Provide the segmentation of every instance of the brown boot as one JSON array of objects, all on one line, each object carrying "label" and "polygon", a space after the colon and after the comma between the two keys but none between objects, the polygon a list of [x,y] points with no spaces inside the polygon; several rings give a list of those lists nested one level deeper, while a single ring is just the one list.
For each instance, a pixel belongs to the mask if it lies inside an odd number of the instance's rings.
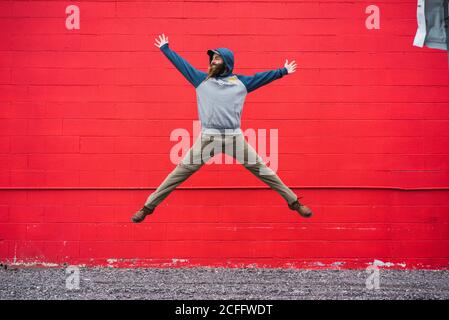
[{"label": "brown boot", "polygon": [[312,216],[313,214],[310,208],[301,203],[300,203],[298,199],[303,197],[299,197],[296,201],[290,204],[288,204],[288,206],[291,210],[295,210],[296,211],[303,217],[308,218]]},{"label": "brown boot", "polygon": [[143,206],[140,210],[135,213],[131,219],[133,223],[139,223],[143,221],[147,215],[152,214],[155,208],[156,207],[149,207]]}]

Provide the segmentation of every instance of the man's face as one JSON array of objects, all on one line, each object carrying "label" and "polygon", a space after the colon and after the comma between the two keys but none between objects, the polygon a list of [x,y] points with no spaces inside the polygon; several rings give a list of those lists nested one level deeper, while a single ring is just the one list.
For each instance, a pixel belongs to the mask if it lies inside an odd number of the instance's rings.
[{"label": "man's face", "polygon": [[224,61],[222,57],[218,54],[214,54],[211,62],[208,69],[208,77],[220,75],[224,70]]},{"label": "man's face", "polygon": [[221,56],[217,54],[214,54],[211,63],[213,66],[214,64],[217,65],[223,64],[224,62]]}]

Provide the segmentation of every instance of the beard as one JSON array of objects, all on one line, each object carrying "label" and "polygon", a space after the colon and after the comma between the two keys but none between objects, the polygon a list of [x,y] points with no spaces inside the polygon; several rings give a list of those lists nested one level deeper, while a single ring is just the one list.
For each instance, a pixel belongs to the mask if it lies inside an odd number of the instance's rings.
[{"label": "beard", "polygon": [[210,78],[210,77],[214,77],[220,74],[224,71],[224,64],[220,64],[216,65],[217,64],[211,64],[209,67],[208,74],[206,80]]}]

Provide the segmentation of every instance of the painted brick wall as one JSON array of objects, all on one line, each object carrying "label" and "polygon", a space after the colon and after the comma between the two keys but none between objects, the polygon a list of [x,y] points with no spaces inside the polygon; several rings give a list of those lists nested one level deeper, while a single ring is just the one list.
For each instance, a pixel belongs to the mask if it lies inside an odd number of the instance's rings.
[{"label": "painted brick wall", "polygon": [[[448,268],[449,258],[449,77],[446,51],[411,46],[416,29],[416,1],[264,1],[222,1],[0,1],[0,261],[7,263],[49,265],[66,263],[71,264],[125,266],[250,266],[332,268],[364,267],[377,258],[393,268]],[[248,74],[282,67],[286,59],[297,61],[298,71],[247,95],[241,128],[279,129],[279,176],[315,211],[315,218],[306,221],[288,209],[283,199],[239,165],[206,165],[166,199],[149,219],[137,226],[128,220],[172,169],[170,132],[179,127],[192,131],[192,121],[197,119],[195,90],[154,45],[154,38],[161,33],[168,35],[171,47],[204,72],[207,67],[206,49],[225,46],[235,51],[235,73]],[[80,30],[67,30],[65,7],[73,4],[80,7]],[[366,29],[367,6],[380,7],[380,29]]]}]

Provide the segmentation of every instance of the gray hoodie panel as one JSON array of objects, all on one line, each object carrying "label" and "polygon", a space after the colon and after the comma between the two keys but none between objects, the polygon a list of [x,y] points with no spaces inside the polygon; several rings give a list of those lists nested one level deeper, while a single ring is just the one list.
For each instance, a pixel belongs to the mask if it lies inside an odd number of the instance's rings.
[{"label": "gray hoodie panel", "polygon": [[225,133],[229,134],[241,132],[240,125],[241,116],[247,92],[245,85],[240,81],[236,75],[229,75],[231,76],[216,78],[212,77],[207,80],[202,82],[196,89],[198,110],[200,120],[203,133]]}]

